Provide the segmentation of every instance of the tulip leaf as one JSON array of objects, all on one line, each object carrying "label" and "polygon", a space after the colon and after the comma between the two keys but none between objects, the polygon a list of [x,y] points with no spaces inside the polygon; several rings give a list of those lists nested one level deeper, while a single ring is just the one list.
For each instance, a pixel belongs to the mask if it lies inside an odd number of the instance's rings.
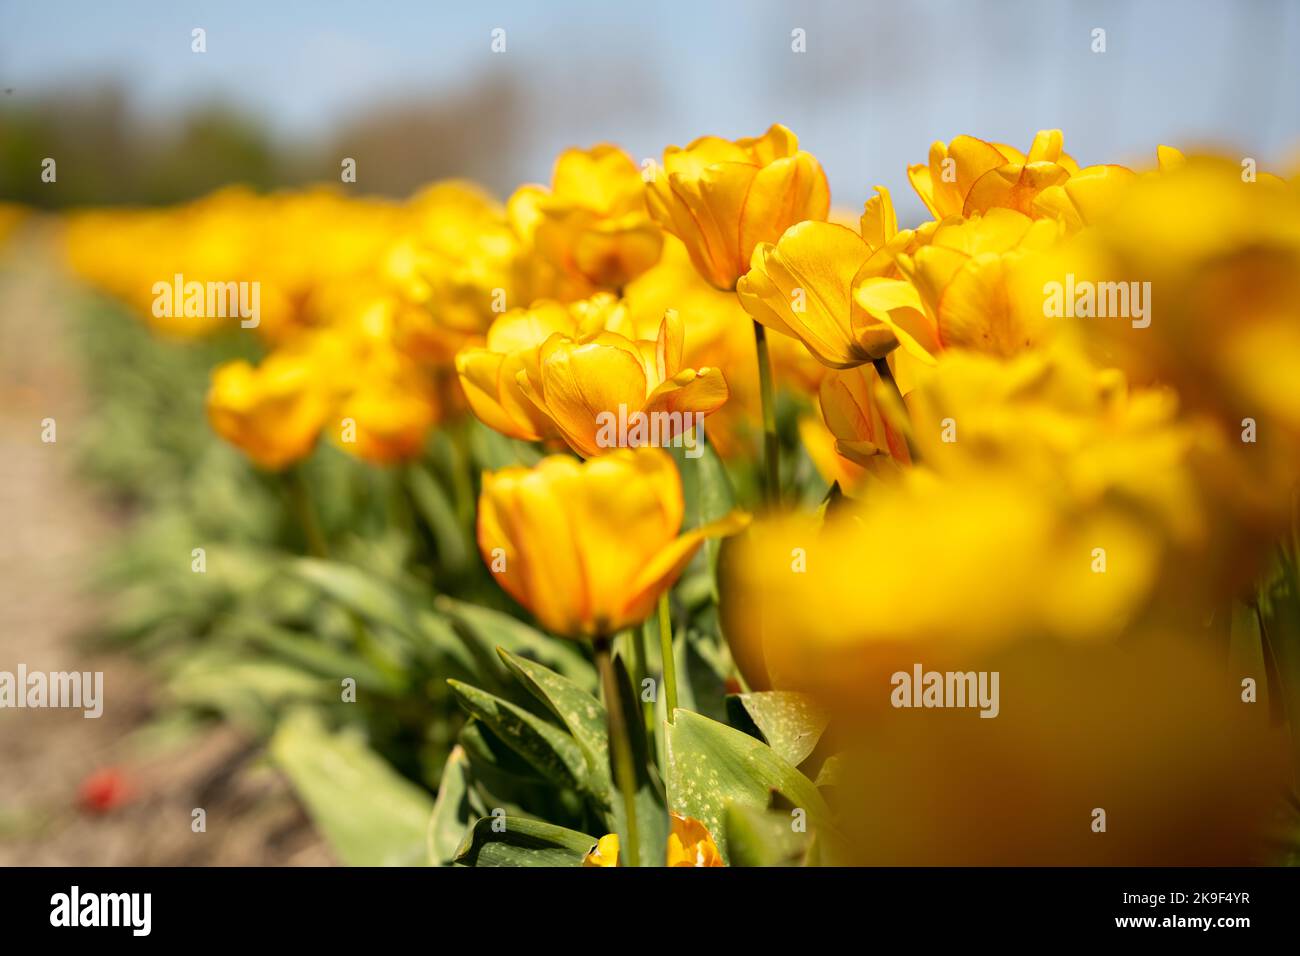
[{"label": "tulip leaf", "polygon": [[808,850],[809,834],[798,832],[792,825],[792,817],[785,813],[763,810],[735,802],[728,805],[725,816],[725,830],[731,866],[744,867],[797,866]]},{"label": "tulip leaf", "polygon": [[487,726],[505,743],[543,776],[560,786],[590,793],[591,781],[582,749],[572,736],[559,727],[507,701],[457,680],[448,680],[449,684],[464,709]]},{"label": "tulip leaf", "polygon": [[406,471],[406,480],[411,499],[433,536],[441,565],[449,570],[458,571],[465,568],[469,561],[469,551],[465,542],[465,535],[458,521],[454,505],[443,487],[425,467],[413,463]]},{"label": "tulip leaf", "polygon": [[428,847],[430,862],[438,866],[448,866],[453,862],[467,828],[475,817],[486,815],[486,810],[478,805],[471,785],[472,779],[468,756],[462,746],[458,745],[452,749],[441,773],[438,792],[428,826]]},{"label": "tulip leaf", "polygon": [[[650,760],[650,753],[643,711],[621,654],[614,657],[614,668],[623,712],[627,721],[632,742],[633,760],[637,776],[636,810],[638,827],[638,862],[640,866],[660,866],[664,864],[669,830],[669,821],[661,782]],[[627,846],[624,805],[621,795],[611,788],[609,822]],[[611,765],[609,771],[611,779],[618,779]]]},{"label": "tulip leaf", "polygon": [[[722,518],[736,508],[736,497],[725,467],[711,445],[702,442],[699,448],[701,454],[695,458],[687,458],[682,451],[675,452],[679,472],[682,476],[685,505],[684,527],[690,529]],[[720,539],[710,537],[705,540],[703,547],[713,602],[718,600],[716,585],[716,564],[721,545]]]},{"label": "tulip leaf", "polygon": [[822,764],[818,772],[815,782],[819,789],[830,788],[839,786],[846,760],[843,754],[832,754]]},{"label": "tulip leaf", "polygon": [[398,631],[409,632],[412,627],[412,610],[395,590],[382,582],[374,575],[357,567],[336,561],[313,558],[298,558],[291,566],[293,572],[345,606],[374,622],[387,625]]},{"label": "tulip leaf", "polygon": [[669,809],[700,820],[708,828],[724,857],[728,859],[725,817],[728,805],[734,803],[764,811],[771,805],[773,792],[781,794],[794,808],[805,811],[809,828],[830,826],[830,810],[813,783],[766,744],[749,735],[712,720],[679,708],[667,730],[667,781]]},{"label": "tulip leaf", "polygon": [[542,633],[508,614],[441,595],[433,602],[437,610],[451,620],[462,637],[476,645],[484,660],[490,659],[493,666],[502,670],[504,676],[505,669],[497,655],[497,648],[503,648],[511,653],[538,661],[568,678],[582,689],[592,691],[597,684],[594,667],[572,644]]},{"label": "tulip leaf", "polygon": [[475,867],[579,867],[598,840],[590,835],[529,818],[508,816],[489,816],[477,820],[466,834],[455,855],[455,862]]},{"label": "tulip leaf", "polygon": [[391,675],[378,669],[350,651],[330,645],[313,634],[296,632],[248,614],[222,623],[214,632],[222,636],[227,634],[249,640],[254,644],[309,671],[337,681],[344,677],[353,677],[360,688],[393,694],[401,688]]},{"label": "tulip leaf", "polygon": [[740,720],[732,722],[743,730],[744,717],[748,717],[765,742],[790,764],[797,767],[812,753],[828,723],[828,714],[808,695],[784,691],[768,691],[734,695],[728,698],[728,712]]},{"label": "tulip leaf", "polygon": [[563,676],[529,659],[512,654],[503,648],[498,648],[501,657],[529,691],[559,719],[582,748],[586,757],[593,784],[607,790],[609,785],[608,740],[606,724],[606,710],[599,700]]},{"label": "tulip leaf", "polygon": [[270,741],[270,756],[289,778],[312,819],[343,864],[354,866],[399,865],[422,865],[427,862],[426,833],[434,802],[424,790],[404,779],[354,733],[330,733],[313,711],[297,710],[286,717]]}]

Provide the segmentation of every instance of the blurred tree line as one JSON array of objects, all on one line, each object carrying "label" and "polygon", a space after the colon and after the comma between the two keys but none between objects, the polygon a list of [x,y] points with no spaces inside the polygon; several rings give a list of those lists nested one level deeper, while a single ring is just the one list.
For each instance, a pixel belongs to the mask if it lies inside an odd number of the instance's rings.
[{"label": "blurred tree line", "polygon": [[[241,183],[262,190],[321,182],[338,182],[343,157],[356,159],[359,185],[364,193],[405,196],[432,179],[467,175],[501,191],[512,185],[506,160],[519,145],[521,94],[507,77],[488,77],[453,94],[411,98],[378,104],[361,115],[341,122],[336,132],[315,143],[286,143],[258,119],[220,102],[202,103],[163,123],[140,116],[119,87],[47,93],[21,99],[11,90],[0,91],[0,199],[51,209],[88,205],[173,203],[196,197],[226,184]],[[41,181],[42,163],[48,157],[57,161],[57,180],[52,183]]]}]

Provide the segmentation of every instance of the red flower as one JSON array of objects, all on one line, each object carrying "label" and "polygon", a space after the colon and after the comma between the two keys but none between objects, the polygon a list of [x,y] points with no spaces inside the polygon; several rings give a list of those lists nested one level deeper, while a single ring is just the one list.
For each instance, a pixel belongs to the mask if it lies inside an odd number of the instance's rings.
[{"label": "red flower", "polygon": [[93,813],[108,813],[126,802],[132,797],[132,791],[122,771],[115,767],[107,767],[96,771],[84,779],[78,790],[78,805],[85,811]]}]

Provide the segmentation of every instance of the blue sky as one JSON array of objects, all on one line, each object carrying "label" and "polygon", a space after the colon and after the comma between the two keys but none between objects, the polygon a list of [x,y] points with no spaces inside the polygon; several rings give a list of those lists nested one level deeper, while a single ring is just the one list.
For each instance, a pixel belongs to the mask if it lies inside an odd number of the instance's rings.
[{"label": "blue sky", "polygon": [[[21,94],[120,82],[145,114],[160,122],[194,101],[227,100],[259,116],[289,142],[322,138],[341,120],[391,96],[442,97],[497,73],[509,73],[527,89],[528,110],[507,169],[520,181],[546,179],[553,154],[566,145],[612,140],[640,158],[707,132],[731,135],[755,134],[775,120],[790,126],[827,167],[837,205],[858,206],[878,181],[894,189],[904,219],[918,217],[921,208],[906,194],[905,164],[923,160],[931,140],[967,132],[1024,146],[1038,127],[1061,126],[1069,149],[1081,162],[1149,162],[1156,143],[1219,142],[1270,167],[1300,148],[1300,4],[1276,0],[1135,0],[1131,2],[1045,2],[1041,0],[830,0],[798,3],[757,0],[630,2],[334,2],[223,0],[0,0],[0,84]],[[190,29],[207,29],[208,53],[190,53]],[[506,29],[507,53],[490,53],[490,31]],[[1107,53],[1090,51],[1092,28],[1107,29]],[[791,52],[790,30],[807,30],[807,53]]]}]

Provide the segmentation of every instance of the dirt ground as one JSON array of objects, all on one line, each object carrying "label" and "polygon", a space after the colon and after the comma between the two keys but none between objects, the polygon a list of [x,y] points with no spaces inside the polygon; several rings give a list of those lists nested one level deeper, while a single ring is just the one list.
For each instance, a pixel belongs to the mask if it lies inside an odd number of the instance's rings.
[{"label": "dirt ground", "polygon": [[[139,729],[149,720],[154,687],[140,665],[120,655],[89,655],[78,638],[92,629],[98,609],[84,585],[99,544],[114,534],[118,522],[72,474],[71,439],[84,413],[74,358],[67,350],[68,280],[57,265],[51,225],[34,222],[0,253],[0,671],[103,671],[105,708],[100,719],[86,719],[78,709],[0,709],[0,865],[325,865],[333,861],[280,776],[262,762],[256,748],[227,729],[217,729],[163,751],[141,748]],[[96,811],[86,806],[83,791],[86,779],[113,767],[126,795],[115,807]],[[42,419],[56,419],[57,441],[41,442]],[[199,806],[206,811],[206,832],[192,830],[192,811]]]}]

